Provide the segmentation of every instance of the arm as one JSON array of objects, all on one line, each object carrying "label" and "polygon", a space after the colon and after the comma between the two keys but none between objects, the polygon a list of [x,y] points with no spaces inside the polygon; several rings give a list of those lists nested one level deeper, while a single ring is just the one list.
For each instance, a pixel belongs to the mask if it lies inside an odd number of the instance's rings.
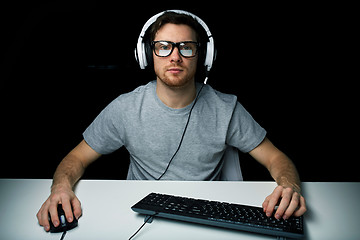
[{"label": "arm", "polygon": [[275,207],[279,202],[279,206],[274,216],[278,219],[282,217],[287,220],[291,215],[300,216],[306,212],[306,207],[305,200],[301,194],[301,184],[299,176],[293,162],[282,152],[273,145],[267,137],[262,143],[250,152],[250,155],[267,168],[275,181],[277,182],[278,186],[273,192],[273,193],[266,198],[263,204],[264,212],[266,212],[267,216],[271,216]]},{"label": "arm", "polygon": [[50,228],[48,217],[49,212],[54,226],[59,226],[59,221],[57,211],[57,204],[62,203],[65,214],[69,222],[73,221],[72,216],[73,218],[72,210],[73,208],[74,216],[78,219],[81,215],[81,206],[80,202],[75,195],[73,191],[73,187],[83,174],[87,166],[100,157],[101,155],[96,152],[83,140],[61,161],[54,174],[52,187],[51,188],[51,193],[48,199],[44,203],[37,214],[37,217],[40,225],[44,227],[47,232]]}]

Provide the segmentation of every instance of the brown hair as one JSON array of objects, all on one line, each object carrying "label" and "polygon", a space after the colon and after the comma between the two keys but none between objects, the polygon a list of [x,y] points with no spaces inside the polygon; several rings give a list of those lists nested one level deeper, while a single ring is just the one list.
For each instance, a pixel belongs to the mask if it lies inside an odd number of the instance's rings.
[{"label": "brown hair", "polygon": [[170,12],[165,12],[164,14],[157,18],[157,19],[150,27],[149,32],[149,36],[150,42],[154,40],[156,34],[164,25],[168,23],[177,24],[183,24],[187,25],[192,28],[195,32],[196,34],[197,42],[201,42],[203,38],[202,38],[200,33],[205,32],[200,24],[192,16],[185,14],[181,14],[169,11]]}]

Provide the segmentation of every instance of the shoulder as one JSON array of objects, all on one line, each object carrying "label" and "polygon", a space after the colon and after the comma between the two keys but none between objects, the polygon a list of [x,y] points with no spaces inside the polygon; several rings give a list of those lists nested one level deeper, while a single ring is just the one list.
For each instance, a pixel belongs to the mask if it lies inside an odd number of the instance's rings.
[{"label": "shoulder", "polygon": [[125,101],[138,98],[142,96],[150,91],[154,90],[156,87],[156,83],[155,83],[152,81],[145,85],[140,86],[130,92],[121,94],[121,95],[116,98],[115,101]]},{"label": "shoulder", "polygon": [[227,94],[221,92],[214,89],[209,85],[205,85],[202,91],[199,96],[198,103],[199,101],[199,106],[197,106],[195,111],[198,111],[201,117],[205,120],[212,123],[218,127],[222,126],[224,127],[220,129],[226,129],[231,119],[236,108],[237,102],[237,98],[235,95]]},{"label": "shoulder", "polygon": [[205,85],[204,88],[204,96],[203,100],[209,104],[215,104],[215,106],[220,107],[229,108],[234,109],[237,103],[237,96],[235,95],[223,93],[219,91],[216,90],[209,85]]},{"label": "shoulder", "polygon": [[134,108],[143,102],[145,97],[151,95],[154,90],[156,85],[155,86],[154,82],[149,82],[148,84],[137,87],[137,88],[130,92],[121,94],[109,104],[107,108],[115,109],[119,110],[130,109]]}]

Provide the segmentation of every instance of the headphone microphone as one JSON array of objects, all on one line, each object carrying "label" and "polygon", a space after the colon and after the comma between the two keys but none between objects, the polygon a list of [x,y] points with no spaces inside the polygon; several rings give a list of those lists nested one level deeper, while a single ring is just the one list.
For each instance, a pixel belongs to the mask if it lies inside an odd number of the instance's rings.
[{"label": "headphone microphone", "polygon": [[151,49],[149,41],[145,39],[145,35],[150,26],[162,15],[168,12],[172,12],[180,14],[188,15],[192,17],[202,26],[206,33],[208,40],[206,46],[206,50],[204,63],[206,75],[205,79],[204,84],[206,84],[208,77],[210,71],[216,58],[216,50],[214,44],[214,40],[210,31],[208,27],[204,21],[195,15],[189,12],[182,10],[168,10],[159,13],[150,18],[145,24],[142,29],[138,38],[137,44],[134,53],[135,53],[135,57],[141,69],[145,69],[149,64],[147,58],[148,53]]}]

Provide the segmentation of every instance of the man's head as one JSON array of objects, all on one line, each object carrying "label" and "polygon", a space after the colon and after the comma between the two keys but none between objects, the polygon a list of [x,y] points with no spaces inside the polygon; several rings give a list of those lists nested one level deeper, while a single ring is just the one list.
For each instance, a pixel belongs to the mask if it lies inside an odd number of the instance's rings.
[{"label": "man's head", "polygon": [[149,30],[149,37],[152,49],[154,68],[157,78],[170,87],[180,87],[188,85],[194,81],[200,51],[198,50],[201,40],[202,27],[194,18],[188,15],[171,12],[166,12],[156,20]]}]

